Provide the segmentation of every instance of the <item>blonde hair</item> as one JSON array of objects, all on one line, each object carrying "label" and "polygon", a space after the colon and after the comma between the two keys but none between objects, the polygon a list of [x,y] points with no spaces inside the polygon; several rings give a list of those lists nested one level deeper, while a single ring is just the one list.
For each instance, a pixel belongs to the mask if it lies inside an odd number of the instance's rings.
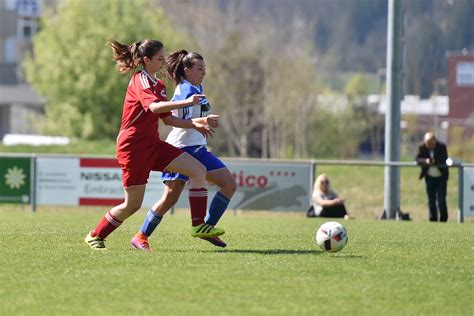
[{"label": "blonde hair", "polygon": [[330,189],[330,181],[328,176],[324,173],[321,173],[316,179],[314,185],[314,190],[318,190],[319,192],[323,192],[321,189],[321,182],[325,180],[329,181],[328,182],[327,190],[329,191]]}]

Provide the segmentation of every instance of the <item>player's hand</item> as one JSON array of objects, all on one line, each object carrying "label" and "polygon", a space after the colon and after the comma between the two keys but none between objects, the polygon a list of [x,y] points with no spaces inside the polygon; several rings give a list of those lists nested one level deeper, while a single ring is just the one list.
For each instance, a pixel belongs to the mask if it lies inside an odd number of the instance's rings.
[{"label": "player's hand", "polygon": [[197,104],[203,99],[207,97],[203,94],[194,94],[186,99],[186,100],[190,105]]},{"label": "player's hand", "polygon": [[211,114],[207,116],[206,119],[207,124],[212,128],[217,128],[219,125],[219,115]]},{"label": "player's hand", "polygon": [[213,136],[214,132],[213,128],[208,125],[202,124],[197,122],[193,122],[194,129],[195,129],[199,132],[205,137],[208,138]]}]

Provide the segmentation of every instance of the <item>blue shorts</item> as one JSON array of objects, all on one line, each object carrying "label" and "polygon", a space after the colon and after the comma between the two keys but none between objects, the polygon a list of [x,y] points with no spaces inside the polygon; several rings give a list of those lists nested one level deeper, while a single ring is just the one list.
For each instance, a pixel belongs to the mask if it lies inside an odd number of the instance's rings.
[{"label": "blue shorts", "polygon": [[[190,146],[179,148],[188,153],[200,162],[207,168],[207,172],[223,168],[226,168],[225,164],[211,152],[203,145],[196,146]],[[178,173],[164,171],[162,174],[162,178],[163,182],[173,180],[177,180],[188,181],[189,177],[185,175]]]}]

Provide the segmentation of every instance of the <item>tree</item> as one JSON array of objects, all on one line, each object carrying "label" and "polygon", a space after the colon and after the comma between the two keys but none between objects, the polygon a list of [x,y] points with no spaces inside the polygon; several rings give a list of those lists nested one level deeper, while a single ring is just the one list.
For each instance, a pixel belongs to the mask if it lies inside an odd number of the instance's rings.
[{"label": "tree", "polygon": [[34,56],[25,61],[25,72],[27,80],[46,100],[46,112],[43,128],[48,133],[93,139],[106,138],[115,138],[120,124],[123,100],[129,76],[120,76],[116,70],[111,51],[106,45],[108,39],[114,39],[127,44],[146,38],[160,39],[168,49],[181,48],[185,40],[184,36],[173,31],[170,21],[165,17],[162,9],[151,0],[98,1],[92,0],[69,0],[59,5],[57,12],[47,12],[41,23],[41,30],[34,39]]},{"label": "tree", "polygon": [[348,83],[345,90],[349,103],[349,113],[352,119],[349,118],[347,128],[350,136],[347,138],[352,139],[353,144],[352,149],[353,151],[351,156],[356,155],[359,143],[366,138],[369,141],[373,156],[376,156],[380,147],[381,139],[381,126],[383,123],[383,118],[379,116],[376,106],[371,105],[367,100],[367,97],[369,93],[369,83],[363,74],[355,74]]},{"label": "tree", "polygon": [[404,62],[405,66],[405,93],[419,95],[423,98],[427,98],[431,96],[435,86],[435,82],[441,69],[441,65],[445,58],[443,54],[441,43],[441,31],[438,25],[433,20],[431,16],[419,16],[410,21],[411,32],[407,33],[406,48],[406,59]]},{"label": "tree", "polygon": [[223,138],[221,133],[220,139],[224,140],[228,151],[231,155],[245,157],[259,155],[250,151],[253,139],[252,135],[257,132],[258,127],[261,123],[262,101],[263,70],[261,61],[255,47],[246,42],[242,33],[234,33],[229,36],[223,47],[214,53],[210,53],[209,58],[213,63],[209,65],[210,73],[206,86],[213,104],[217,113],[222,114],[223,127],[225,134]]},{"label": "tree", "polygon": [[318,92],[314,62],[312,56],[310,36],[306,36],[304,28],[298,21],[284,30],[279,30],[269,21],[262,18],[246,25],[247,30],[229,32],[217,50],[207,52],[209,75],[206,79],[206,89],[214,103],[218,112],[222,114],[223,127],[225,131],[225,138],[219,137],[210,141],[214,148],[225,154],[236,155],[244,157],[289,158],[308,156],[308,115],[317,99]]},{"label": "tree", "polygon": [[316,69],[314,64],[311,60],[309,50],[302,47],[296,51],[281,50],[278,55],[271,56],[266,64],[264,92],[264,98],[262,142],[262,156],[274,158],[299,158],[308,157],[311,145],[318,133],[310,122],[311,116],[318,112],[318,96],[322,89],[317,81]]},{"label": "tree", "polygon": [[[287,17],[284,29],[275,25],[273,20],[260,16],[255,19],[247,18],[245,25],[239,25],[237,17],[243,16],[240,12],[229,9],[224,16],[212,7],[203,7],[201,2],[196,8],[187,2],[189,21],[200,20],[197,16],[204,12],[211,12],[212,18],[203,23],[191,24],[181,20],[180,14],[174,14],[176,26],[193,35],[198,51],[203,53],[207,66],[207,74],[204,85],[207,94],[216,113],[221,114],[222,127],[214,138],[209,140],[213,151],[221,155],[248,157],[281,158],[334,157],[347,157],[357,152],[358,144],[354,130],[359,122],[347,123],[353,121],[353,113],[346,107],[340,106],[340,97],[329,98],[327,102],[318,100],[327,90],[318,79],[316,56],[311,40],[313,36],[311,27],[298,17],[292,19]],[[173,2],[166,8],[172,11],[181,7],[179,3]],[[210,31],[217,28],[212,22],[218,24],[219,33]]]},{"label": "tree", "polygon": [[474,15],[474,1],[470,0],[457,0],[451,2],[451,4],[447,11],[447,16],[445,25],[446,29],[444,33],[447,49],[452,50],[460,50],[469,48],[474,49],[474,29],[472,19]]}]

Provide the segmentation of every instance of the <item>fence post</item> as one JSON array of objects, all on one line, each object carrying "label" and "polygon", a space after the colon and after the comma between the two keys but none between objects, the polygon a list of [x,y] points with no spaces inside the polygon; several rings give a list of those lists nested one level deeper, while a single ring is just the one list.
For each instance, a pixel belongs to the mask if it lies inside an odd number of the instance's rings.
[{"label": "fence post", "polygon": [[32,155],[30,162],[30,203],[32,208],[32,212],[36,213],[37,207],[37,201],[36,197],[37,193],[36,188],[37,190],[36,175],[37,159],[36,155]]},{"label": "fence post", "polygon": [[[395,162],[400,160],[400,103],[402,92],[402,79],[404,35],[403,24],[402,0],[388,0],[388,10],[386,68],[387,106],[385,116],[385,141],[384,158],[385,162]],[[396,219],[400,208],[400,172],[398,166],[389,165],[385,166],[384,181],[384,213],[386,219]]]},{"label": "fence post", "polygon": [[458,167],[458,208],[459,206],[458,213],[458,223],[463,223],[464,221],[464,207],[463,203],[464,197],[464,189],[463,184],[464,186],[464,181],[463,177],[464,175],[463,166],[461,163]]},{"label": "fence post", "polygon": [[309,186],[310,190],[309,194],[309,198],[310,208],[313,204],[312,197],[312,190],[314,190],[313,186],[315,179],[315,175],[317,168],[316,162],[313,160],[311,160],[310,171],[310,182]]}]

